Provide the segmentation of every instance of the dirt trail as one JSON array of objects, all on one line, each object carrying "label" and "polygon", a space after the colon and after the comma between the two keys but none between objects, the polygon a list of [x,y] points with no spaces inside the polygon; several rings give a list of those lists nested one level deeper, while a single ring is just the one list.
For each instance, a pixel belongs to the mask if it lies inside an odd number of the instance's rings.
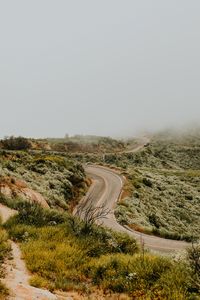
[{"label": "dirt trail", "polygon": [[36,288],[30,286],[29,283],[30,276],[26,268],[25,263],[22,259],[21,256],[21,252],[18,245],[10,240],[12,251],[12,256],[13,256],[11,260],[7,260],[4,266],[5,266],[6,276],[4,280],[3,278],[3,283],[6,285],[10,292],[10,296],[7,298],[10,300],[31,300],[35,299],[48,300],[57,300],[58,298],[54,295],[48,291]]},{"label": "dirt trail", "polygon": [[[58,291],[53,294],[47,290],[40,289],[30,286],[29,283],[31,276],[27,269],[21,253],[20,249],[18,245],[12,241],[9,241],[11,245],[11,250],[12,258],[5,261],[4,266],[5,271],[6,275],[4,279],[0,280],[8,287],[10,294],[6,300],[87,300],[85,299],[97,300],[110,299],[108,300],[125,299],[120,296],[104,296],[101,291],[93,291],[95,292],[88,296],[80,294],[77,292],[66,292]],[[0,205],[0,215],[4,223],[12,216],[18,212],[11,209],[1,204]]]},{"label": "dirt trail", "polygon": [[[21,252],[19,246],[10,240],[11,248],[12,259],[8,259],[4,264],[5,271],[6,275],[2,282],[6,285],[10,292],[10,297],[9,295],[8,300],[33,300],[37,299],[44,300],[58,300],[58,297],[49,292],[49,291],[36,288],[30,286],[29,283],[30,275],[25,265],[25,263],[21,257]],[[10,217],[17,213],[16,211],[9,208],[1,204],[0,205],[0,213],[3,223],[7,221]]]}]

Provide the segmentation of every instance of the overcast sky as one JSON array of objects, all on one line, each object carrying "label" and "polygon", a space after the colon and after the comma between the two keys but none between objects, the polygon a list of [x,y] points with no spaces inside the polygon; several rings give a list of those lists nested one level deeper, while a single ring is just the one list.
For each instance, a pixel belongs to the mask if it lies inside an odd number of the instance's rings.
[{"label": "overcast sky", "polygon": [[198,122],[200,117],[200,0],[192,0],[51,0],[0,0],[0,102],[1,106],[0,129],[0,137],[11,134],[37,137],[54,136],[62,136],[66,133],[73,134],[124,135],[130,135],[141,129],[153,129]]}]

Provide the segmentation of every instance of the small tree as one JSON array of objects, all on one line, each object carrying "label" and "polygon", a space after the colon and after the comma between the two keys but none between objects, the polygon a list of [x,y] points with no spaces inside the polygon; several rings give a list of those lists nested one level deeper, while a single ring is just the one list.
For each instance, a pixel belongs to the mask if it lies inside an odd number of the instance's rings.
[{"label": "small tree", "polygon": [[12,150],[26,150],[31,148],[31,144],[27,138],[21,137],[16,137],[13,136],[6,138],[3,140],[1,142],[3,149]]}]

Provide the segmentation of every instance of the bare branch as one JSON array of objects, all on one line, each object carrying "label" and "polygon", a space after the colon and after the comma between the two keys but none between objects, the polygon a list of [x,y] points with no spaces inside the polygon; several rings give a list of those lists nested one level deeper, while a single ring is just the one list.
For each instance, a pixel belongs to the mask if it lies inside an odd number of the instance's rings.
[{"label": "bare branch", "polygon": [[75,215],[86,223],[88,227],[101,220],[107,217],[110,212],[110,210],[103,205],[101,206],[93,206],[93,205],[90,200],[90,197],[87,202],[91,203],[87,206],[87,203],[83,203],[78,205]]}]

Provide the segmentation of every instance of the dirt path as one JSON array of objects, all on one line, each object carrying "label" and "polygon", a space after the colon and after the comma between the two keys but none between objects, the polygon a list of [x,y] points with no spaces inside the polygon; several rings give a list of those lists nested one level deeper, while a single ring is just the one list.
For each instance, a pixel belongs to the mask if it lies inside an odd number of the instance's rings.
[{"label": "dirt path", "polygon": [[[58,298],[54,295],[48,291],[32,287],[29,284],[30,275],[22,258],[21,252],[19,247],[15,242],[9,241],[11,245],[11,249],[12,259],[8,259],[4,264],[5,271],[6,275],[2,282],[6,285],[10,292],[9,300],[33,300],[37,299],[44,300],[58,300]],[[7,221],[10,217],[17,213],[16,211],[9,208],[1,204],[0,205],[0,215],[3,223]]]},{"label": "dirt path", "polygon": [[31,300],[35,299],[48,300],[57,300],[58,298],[54,295],[48,291],[36,288],[30,286],[29,283],[30,276],[26,268],[25,263],[22,259],[21,256],[21,252],[18,245],[10,240],[12,251],[12,259],[6,261],[4,266],[5,268],[6,273],[6,277],[3,279],[3,283],[6,285],[10,292],[10,296],[7,298],[10,300]]}]

